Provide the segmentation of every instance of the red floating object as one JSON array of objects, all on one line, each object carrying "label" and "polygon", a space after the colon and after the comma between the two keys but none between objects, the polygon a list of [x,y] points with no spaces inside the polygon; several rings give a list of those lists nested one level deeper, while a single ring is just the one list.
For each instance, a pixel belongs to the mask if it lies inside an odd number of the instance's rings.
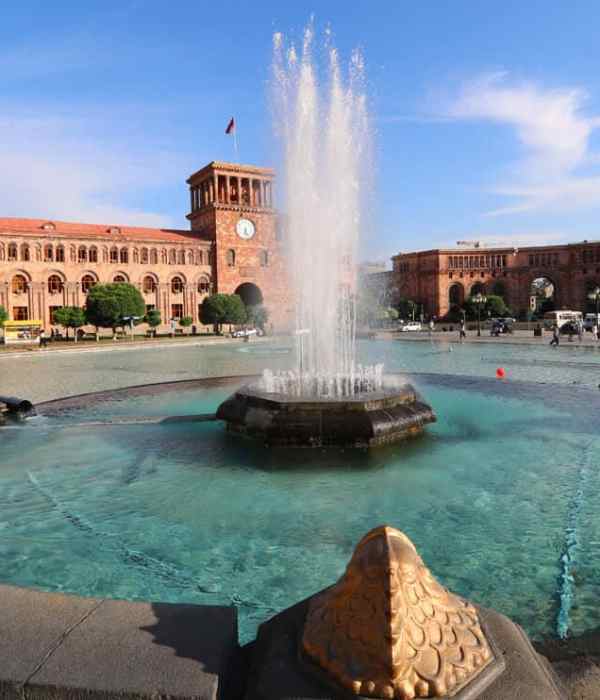
[{"label": "red floating object", "polygon": [[505,372],[504,368],[500,367],[496,369],[496,377],[499,379],[503,379],[505,376]]}]

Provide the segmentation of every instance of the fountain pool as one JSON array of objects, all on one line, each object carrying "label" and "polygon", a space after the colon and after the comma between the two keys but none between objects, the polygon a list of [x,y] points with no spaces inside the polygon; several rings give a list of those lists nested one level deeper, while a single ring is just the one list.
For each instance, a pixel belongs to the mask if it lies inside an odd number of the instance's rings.
[{"label": "fountain pool", "polygon": [[[113,392],[92,403],[53,404],[31,423],[2,430],[2,467],[0,471],[0,552],[3,582],[95,596],[239,605],[242,640],[252,638],[257,625],[275,612],[325,586],[341,574],[350,549],[369,528],[386,521],[408,533],[437,577],[453,590],[515,618],[533,637],[583,631],[600,623],[596,602],[600,586],[600,524],[593,509],[600,495],[600,392],[569,384],[505,381],[446,373],[449,369],[492,375],[500,351],[509,378],[520,371],[546,382],[553,371],[562,382],[566,372],[533,363],[535,356],[526,349],[494,346],[457,348],[447,356],[431,354],[425,367],[425,344],[361,343],[360,352],[372,362],[384,351],[391,369],[420,370],[407,376],[417,389],[424,390],[440,421],[412,443],[370,451],[336,450],[294,451],[264,448],[227,434],[219,423],[85,426],[111,416],[170,415],[212,412],[243,380],[193,382],[137,392]],[[599,375],[588,366],[600,367],[596,353],[563,356],[572,382]],[[277,356],[283,368],[286,353],[265,354],[264,345],[258,353],[272,367]],[[230,367],[249,353],[226,350]],[[139,371],[139,358],[130,352],[132,371]]]}]

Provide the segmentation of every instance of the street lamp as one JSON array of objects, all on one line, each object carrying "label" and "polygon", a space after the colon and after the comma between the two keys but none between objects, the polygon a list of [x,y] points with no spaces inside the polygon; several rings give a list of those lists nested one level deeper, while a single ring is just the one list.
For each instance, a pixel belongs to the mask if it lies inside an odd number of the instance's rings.
[{"label": "street lamp", "polygon": [[588,294],[588,299],[595,302],[595,312],[596,316],[594,325],[598,326],[598,318],[600,303],[600,286],[597,287]]},{"label": "street lamp", "polygon": [[477,308],[477,336],[480,337],[481,335],[481,325],[480,321],[481,307],[486,304],[487,300],[485,296],[478,292],[475,296],[472,297],[472,301],[476,304]]}]

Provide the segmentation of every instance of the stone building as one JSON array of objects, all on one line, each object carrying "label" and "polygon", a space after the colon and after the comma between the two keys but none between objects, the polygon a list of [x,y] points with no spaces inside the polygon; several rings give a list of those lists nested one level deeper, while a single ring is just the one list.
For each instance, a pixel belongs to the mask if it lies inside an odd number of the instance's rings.
[{"label": "stone building", "polygon": [[287,320],[286,276],[272,193],[274,174],[272,169],[219,162],[212,162],[188,178],[191,201],[190,230],[158,229],[116,225],[103,225],[31,219],[0,218],[0,305],[4,306],[13,320],[41,319],[47,328],[53,324],[54,311],[63,306],[84,306],[88,290],[96,283],[129,282],[139,287],[148,309],[159,309],[164,323],[188,315],[198,325],[200,304],[208,293],[239,293],[248,304],[265,303],[275,327],[285,325]]},{"label": "stone building", "polygon": [[515,314],[524,315],[532,306],[538,281],[543,281],[553,306],[557,309],[583,310],[589,307],[587,294],[600,285],[600,241],[590,242],[584,241],[580,243],[519,248],[513,247],[491,248],[479,247],[440,249],[400,254],[393,257],[393,288],[396,298],[408,298],[423,305],[425,316],[444,317],[453,306],[460,306],[467,297],[478,292],[501,295]]}]

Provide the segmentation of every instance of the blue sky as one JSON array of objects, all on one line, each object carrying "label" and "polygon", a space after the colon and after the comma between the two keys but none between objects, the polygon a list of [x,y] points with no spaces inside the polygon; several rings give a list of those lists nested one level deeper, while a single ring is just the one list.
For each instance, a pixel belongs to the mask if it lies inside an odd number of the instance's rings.
[{"label": "blue sky", "polygon": [[0,216],[42,217],[93,222],[187,227],[187,176],[212,159],[233,160],[232,140],[223,131],[232,114],[237,120],[241,161],[269,165],[275,160],[268,96],[273,31],[297,38],[312,13],[318,32],[329,23],[343,58],[357,45],[365,54],[375,139],[376,183],[362,257],[382,260],[399,251],[449,245],[461,238],[518,244],[600,239],[600,4],[594,1],[550,2],[463,2],[303,2],[126,2],[38,2],[6,0],[0,25]]}]

